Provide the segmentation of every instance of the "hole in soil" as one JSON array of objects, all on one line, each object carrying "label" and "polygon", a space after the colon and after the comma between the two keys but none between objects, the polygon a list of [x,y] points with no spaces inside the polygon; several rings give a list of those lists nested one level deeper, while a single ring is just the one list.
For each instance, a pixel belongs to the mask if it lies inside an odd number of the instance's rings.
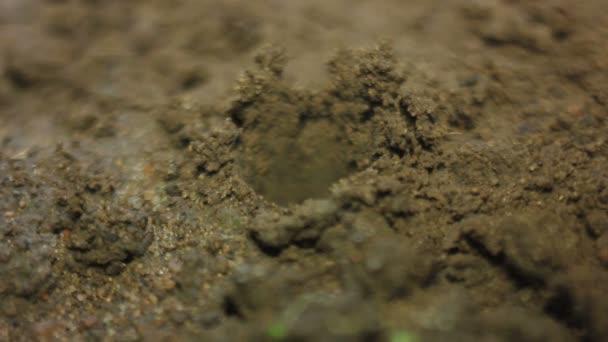
[{"label": "hole in soil", "polygon": [[570,327],[579,329],[583,327],[584,323],[581,317],[579,317],[576,313],[574,300],[569,292],[564,289],[560,289],[547,303],[544,309],[546,313]]},{"label": "hole in soil", "polygon": [[256,56],[255,61],[259,70],[245,73],[239,82],[239,98],[228,111],[233,123],[241,129],[238,142],[239,155],[237,164],[241,174],[252,188],[269,200],[283,206],[300,203],[307,199],[325,197],[329,194],[329,189],[336,181],[362,169],[374,159],[386,154],[404,157],[412,142],[408,127],[416,126],[416,118],[412,115],[405,122],[399,98],[400,89],[404,79],[394,68],[392,56],[386,46],[368,52],[344,51],[328,63],[328,71],[332,80],[325,89],[318,91],[308,91],[293,87],[282,78],[286,59],[282,51],[271,48]]},{"label": "hole in soil", "polygon": [[241,136],[242,148],[240,165],[241,172],[252,188],[269,200],[283,206],[300,203],[309,198],[318,198],[328,196],[330,186],[341,178],[356,170],[356,164],[353,159],[355,150],[341,127],[330,120],[318,118],[305,120],[296,115],[276,115],[272,123],[262,124],[252,130],[245,130]]},{"label": "hole in soil", "polygon": [[243,316],[238,306],[234,300],[230,297],[226,297],[224,300],[223,305],[223,309],[226,316],[231,317],[243,318]]}]

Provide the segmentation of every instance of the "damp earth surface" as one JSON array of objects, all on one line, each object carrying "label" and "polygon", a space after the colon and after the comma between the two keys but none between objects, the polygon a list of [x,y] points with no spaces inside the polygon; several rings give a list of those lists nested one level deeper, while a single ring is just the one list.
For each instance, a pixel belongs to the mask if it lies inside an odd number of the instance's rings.
[{"label": "damp earth surface", "polygon": [[495,0],[465,1],[236,1],[84,1],[4,0],[0,5],[0,341],[500,341],[608,341],[608,59],[608,2],[602,1],[573,2],[554,0],[539,2]]}]

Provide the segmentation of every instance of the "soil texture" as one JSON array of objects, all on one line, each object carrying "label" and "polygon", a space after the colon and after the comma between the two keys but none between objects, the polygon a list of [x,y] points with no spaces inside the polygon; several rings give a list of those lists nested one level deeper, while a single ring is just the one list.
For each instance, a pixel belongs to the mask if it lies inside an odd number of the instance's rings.
[{"label": "soil texture", "polygon": [[0,5],[0,341],[608,341],[608,31],[608,1],[439,0],[231,1],[193,0],[1,0]]}]

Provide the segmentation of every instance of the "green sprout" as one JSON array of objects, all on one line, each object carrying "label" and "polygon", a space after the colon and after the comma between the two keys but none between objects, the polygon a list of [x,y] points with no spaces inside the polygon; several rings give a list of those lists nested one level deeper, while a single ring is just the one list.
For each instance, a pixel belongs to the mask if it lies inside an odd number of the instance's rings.
[{"label": "green sprout", "polygon": [[393,342],[415,342],[417,341],[416,337],[412,334],[406,331],[402,330],[396,332],[391,336],[390,341]]},{"label": "green sprout", "polygon": [[281,322],[273,322],[268,328],[267,332],[268,336],[274,340],[281,340],[287,337],[288,332],[287,327],[286,325]]}]

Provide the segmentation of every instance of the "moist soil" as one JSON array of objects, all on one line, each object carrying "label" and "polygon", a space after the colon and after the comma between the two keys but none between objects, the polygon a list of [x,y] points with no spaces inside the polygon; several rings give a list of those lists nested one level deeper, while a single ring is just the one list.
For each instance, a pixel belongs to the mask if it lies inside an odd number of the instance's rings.
[{"label": "moist soil", "polygon": [[608,1],[430,0],[242,1],[178,0],[172,1],[2,0],[0,10],[0,341],[577,341],[608,341]]}]

